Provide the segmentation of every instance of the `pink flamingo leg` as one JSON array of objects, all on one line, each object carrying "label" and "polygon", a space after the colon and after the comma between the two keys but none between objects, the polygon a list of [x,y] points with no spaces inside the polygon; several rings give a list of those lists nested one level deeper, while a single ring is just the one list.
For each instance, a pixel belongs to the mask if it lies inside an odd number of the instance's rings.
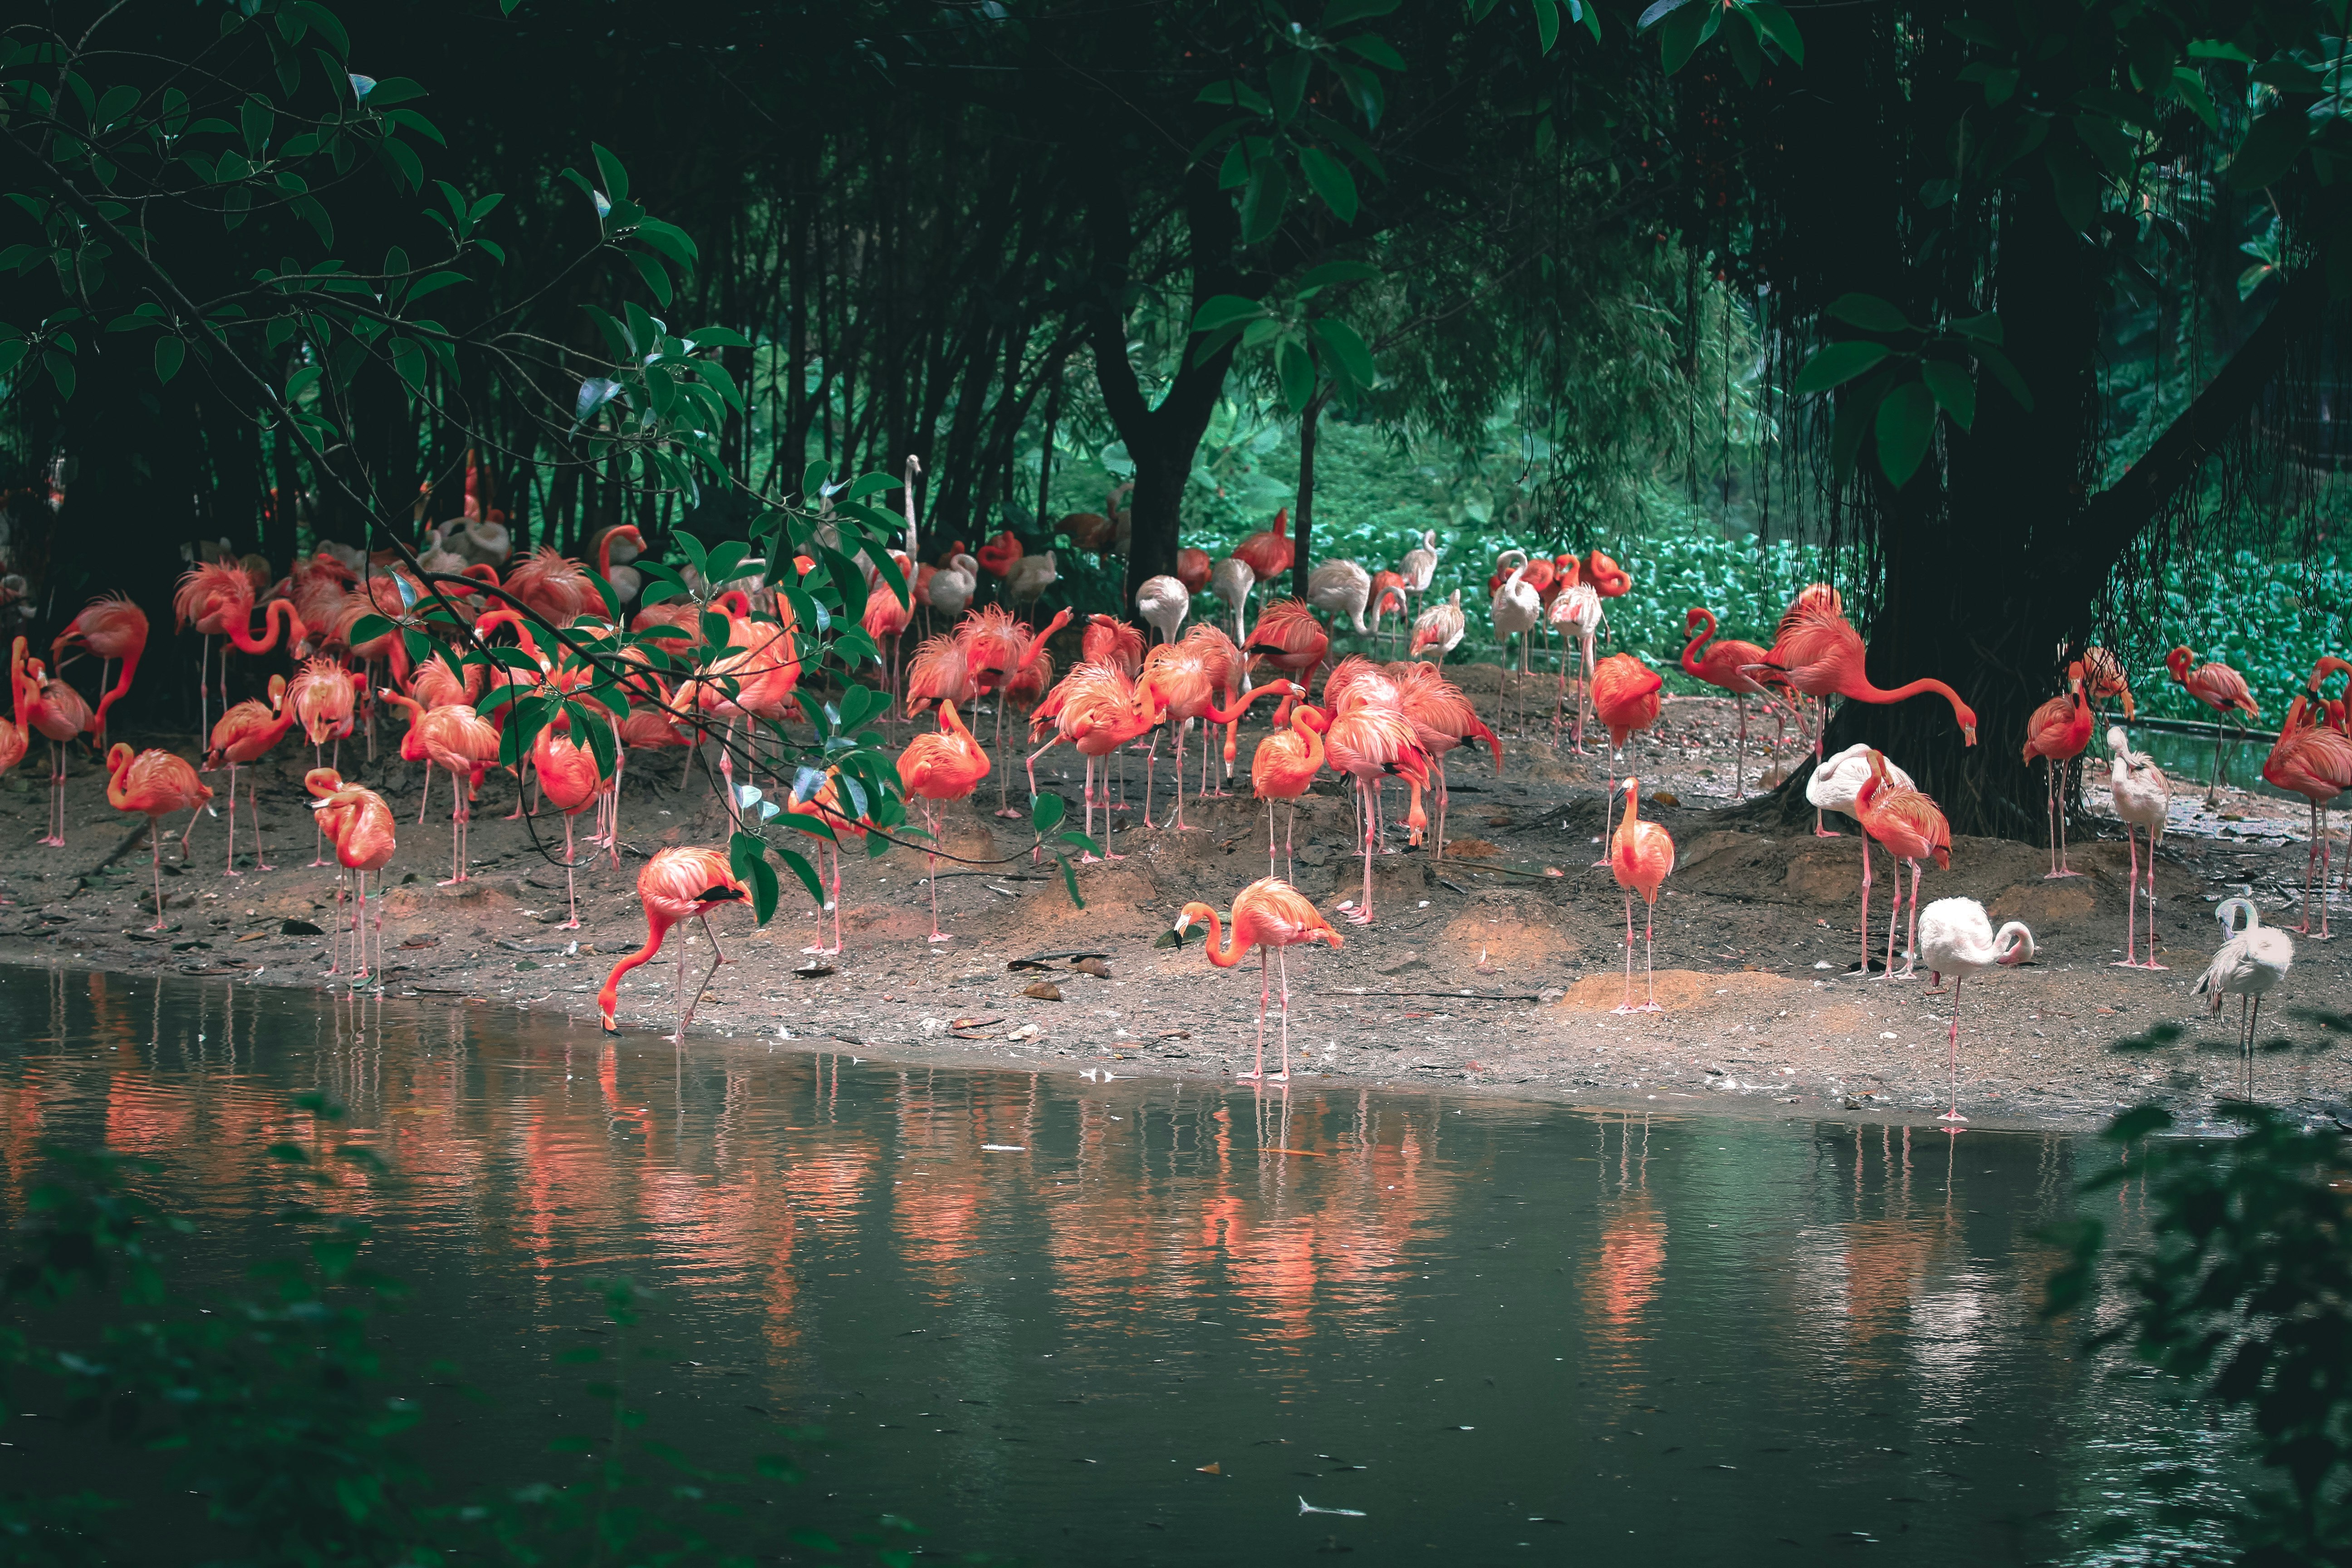
[{"label": "pink flamingo leg", "polygon": [[356,968],[352,977],[355,984],[365,981],[369,976],[366,954],[364,924],[367,910],[364,869],[355,868],[356,900],[353,910],[352,936]]},{"label": "pink flamingo leg", "polygon": [[[939,928],[937,889],[937,874],[938,858],[935,851],[927,851],[928,878],[929,886],[933,929],[929,940],[933,942],[952,940],[952,933],[944,933]],[[930,836],[930,844],[936,845],[936,826],[934,804],[927,798],[925,802],[925,819],[927,831]]]},{"label": "pink flamingo leg", "polygon": [[[314,815],[314,859],[310,865],[313,868],[331,864],[323,856],[323,821]],[[314,768],[323,767],[325,763],[320,746],[314,742]]]},{"label": "pink flamingo leg", "polygon": [[[1179,832],[1201,829],[1188,826],[1184,820],[1184,763],[1189,738],[1183,727],[1180,726],[1175,733],[1174,745],[1176,777],[1174,795],[1175,803],[1174,829]],[[1204,780],[1207,763],[1203,761]]]},{"label": "pink flamingo leg", "polygon": [[1265,947],[1260,945],[1262,985],[1261,997],[1261,1010],[1258,1021],[1257,1041],[1253,1070],[1236,1075],[1240,1080],[1263,1080],[1263,1051],[1265,1016],[1270,997],[1270,981],[1267,971],[1267,956]]},{"label": "pink flamingo leg", "polygon": [[1280,972],[1282,994],[1281,1037],[1281,1069],[1275,1077],[1275,1080],[1286,1082],[1290,1076],[1288,1064],[1287,1045],[1289,999],[1286,971],[1286,946],[1277,948],[1277,965]]},{"label": "pink flamingo leg", "polygon": [[1359,778],[1360,814],[1362,824],[1363,876],[1361,895],[1357,907],[1347,911],[1347,918],[1353,923],[1363,926],[1373,922],[1371,868],[1375,832],[1373,807],[1369,798],[1370,785]]},{"label": "pink flamingo leg", "polygon": [[231,877],[240,876],[234,864],[235,855],[236,787],[236,772],[238,764],[232,757],[229,762],[228,802],[229,807],[227,859],[225,876]]},{"label": "pink flamingo leg", "polygon": [[1645,900],[1644,945],[1645,949],[1645,982],[1647,988],[1647,999],[1641,1011],[1663,1011],[1654,997],[1654,896]]},{"label": "pink flamingo leg", "polygon": [[571,815],[566,815],[566,856],[568,918],[566,922],[555,928],[561,930],[577,930],[581,927],[577,916],[573,843],[574,819]]},{"label": "pink flamingo leg", "polygon": [[151,816],[149,820],[149,834],[151,841],[151,863],[156,914],[155,921],[147,929],[152,931],[163,930],[165,924],[163,898],[160,888],[160,824],[157,818]]},{"label": "pink flamingo leg", "polygon": [[465,834],[467,816],[466,786],[452,769],[454,803],[452,820],[453,875],[439,885],[445,886],[455,885],[467,879],[465,873]]},{"label": "pink flamingo leg", "polygon": [[[1861,919],[1861,958],[1857,972],[1866,976],[1869,964],[1869,939],[1868,923],[1873,881],[1872,861],[1867,833],[1863,836],[1862,910]],[[1899,862],[1897,868],[1897,893],[1899,899]]]},{"label": "pink flamingo leg", "polygon": [[264,847],[258,809],[258,798],[257,784],[248,784],[248,815],[252,822],[256,846],[256,863],[254,869],[257,871],[275,870],[275,867],[266,862],[266,851]]},{"label": "pink flamingo leg", "polygon": [[1632,892],[1630,889],[1625,891],[1624,974],[1623,998],[1620,1005],[1612,1012],[1618,1014],[1628,1014],[1637,1011],[1632,1001],[1631,974],[1631,952],[1633,942],[1632,911]]}]

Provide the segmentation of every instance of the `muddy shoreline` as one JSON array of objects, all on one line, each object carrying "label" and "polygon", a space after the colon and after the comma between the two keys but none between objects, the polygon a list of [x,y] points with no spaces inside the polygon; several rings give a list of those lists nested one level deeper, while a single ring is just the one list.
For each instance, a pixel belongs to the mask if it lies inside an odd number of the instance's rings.
[{"label": "muddy shoreline", "polygon": [[[1680,853],[1656,914],[1658,1013],[1612,1014],[1622,994],[1624,901],[1597,859],[1605,779],[1601,759],[1550,749],[1548,731],[1506,736],[1507,773],[1457,759],[1446,861],[1399,851],[1375,860],[1374,925],[1343,926],[1346,946],[1293,954],[1293,1068],[1303,1080],[1502,1096],[1602,1108],[1921,1123],[1945,1108],[1949,995],[1857,973],[1858,840],[1769,834],[1729,823],[1732,712],[1727,701],[1675,699],[1633,763]],[[941,924],[956,940],[932,947],[921,858],[844,862],[844,955],[817,963],[802,952],[825,930],[793,880],[765,931],[733,912],[715,922],[729,955],[698,1011],[693,1035],[748,1035],[887,1062],[1227,1080],[1249,1067],[1259,999],[1254,967],[1214,971],[1199,949],[1154,946],[1185,900],[1219,903],[1265,870],[1265,815],[1243,797],[1188,801],[1189,833],[1139,828],[1126,811],[1108,846],[1125,858],[1080,870],[1084,910],[1025,859],[1026,830],[994,816],[994,779],[941,819],[943,847],[996,868],[941,868]],[[2032,927],[2043,951],[2035,963],[1969,984],[1961,1007],[1960,1108],[1974,1128],[2094,1130],[2121,1106],[2157,1097],[2195,1126],[2235,1079],[2229,1047],[2121,1055],[2111,1043],[2169,1019],[2227,1039],[2236,1013],[2209,1022],[2188,994],[2217,939],[2213,903],[2249,886],[2270,922],[2294,924],[2305,859],[2301,812],[2293,804],[2231,790],[2208,813],[2199,790],[2176,780],[2174,823],[2158,857],[2162,973],[2121,969],[2126,848],[2095,782],[2073,858],[2083,878],[2045,882],[2046,850],[2004,840],[1958,840],[1950,872],[1927,871],[1920,900],[1963,893]],[[257,784],[276,870],[255,872],[241,805],[239,878],[224,877],[226,816],[200,821],[187,866],[166,862],[167,931],[151,938],[147,847],[104,803],[101,774],[80,758],[69,781],[68,847],[42,847],[47,770],[0,779],[0,960],[311,987],[341,984],[323,971],[334,872],[316,866],[299,782],[309,751],[289,748],[239,775]],[[344,772],[387,793],[402,820],[383,910],[388,995],[559,1013],[593,1031],[594,994],[612,961],[644,939],[633,879],[645,857],[667,844],[723,842],[721,808],[700,781],[678,793],[677,753],[629,771],[619,868],[602,858],[578,867],[582,930],[565,932],[561,819],[511,820],[512,782],[489,781],[473,818],[473,879],[450,888],[446,806],[415,823],[422,772],[384,748],[372,765],[345,749]],[[1300,810],[1295,881],[1328,913],[1361,886],[1349,803],[1326,784]],[[2257,1092],[2309,1115],[2352,1118],[2352,1068],[2294,1051],[2263,1058]],[[2280,1007],[2352,1005],[2346,943],[2301,939]],[[633,974],[618,1010],[625,1030],[665,1033],[675,1017],[672,953]],[[1099,952],[1109,974],[1007,967],[1036,954]],[[1884,954],[1886,869],[1880,857],[1872,942]],[[709,951],[692,935],[672,939],[698,974]],[[1052,780],[1077,812],[1073,771]]]}]

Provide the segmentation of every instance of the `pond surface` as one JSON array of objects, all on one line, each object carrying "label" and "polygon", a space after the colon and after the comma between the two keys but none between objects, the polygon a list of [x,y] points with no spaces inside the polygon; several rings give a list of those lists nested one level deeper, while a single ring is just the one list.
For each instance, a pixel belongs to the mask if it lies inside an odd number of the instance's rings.
[{"label": "pond surface", "polygon": [[[1369,1562],[1797,1563],[1883,1542],[1913,1565],[2140,1560],[2079,1545],[2153,1462],[2216,1463],[2212,1436],[2169,1422],[2139,1377],[2078,1358],[2073,1337],[2034,1318],[2053,1251],[2033,1238],[2105,1152],[2071,1137],[1614,1114],[1294,1085],[1286,1096],[1125,1079],[897,1068],[744,1038],[672,1047],[491,1010],[346,1003],[225,984],[0,968],[0,1202],[18,1214],[40,1140],[110,1144],[163,1161],[165,1188],[231,1268],[288,1195],[257,1151],[305,1126],[289,1097],[315,1089],[339,1100],[399,1178],[355,1196],[382,1224],[382,1262],[419,1287],[401,1323],[498,1400],[472,1426],[484,1456],[559,1434],[580,1372],[556,1361],[597,1318],[584,1282],[624,1273],[659,1288],[675,1310],[646,1396],[657,1433],[739,1460],[773,1446],[777,1421],[824,1428],[792,1506],[820,1524],[910,1514],[939,1545],[1055,1564],[1302,1561],[1342,1550]],[[2127,1233],[2142,1199],[2137,1185],[2099,1200]]]}]

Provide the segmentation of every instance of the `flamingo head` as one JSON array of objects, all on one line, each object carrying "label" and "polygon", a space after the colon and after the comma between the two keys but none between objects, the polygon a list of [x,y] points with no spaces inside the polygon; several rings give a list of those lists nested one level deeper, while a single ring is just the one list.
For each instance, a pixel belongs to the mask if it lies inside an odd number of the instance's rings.
[{"label": "flamingo head", "polygon": [[1181,947],[1183,935],[1197,922],[1204,922],[1216,917],[1214,910],[1205,903],[1195,901],[1186,904],[1171,926],[1171,931],[1177,939],[1176,945]]},{"label": "flamingo head", "polygon": [[1978,727],[1977,717],[1972,709],[1964,704],[1957,704],[1957,708],[1966,746],[1972,747],[1978,743]]},{"label": "flamingo head", "polygon": [[2084,664],[2081,659],[2071,660],[2067,668],[2068,679],[2071,689],[2077,692],[2081,690],[2085,675]]},{"label": "flamingo head", "polygon": [[119,774],[129,765],[134,754],[132,748],[126,742],[118,742],[111,746],[107,756],[107,768],[110,775]]},{"label": "flamingo head", "polygon": [[1696,633],[1712,619],[1711,613],[1703,607],[1691,607],[1685,612],[1685,632]]},{"label": "flamingo head", "polygon": [[2004,924],[1995,938],[1996,962],[2003,966],[2013,967],[2035,957],[2036,944],[2030,930],[2021,922],[2011,921]]},{"label": "flamingo head", "polygon": [[282,703],[287,688],[287,682],[284,675],[272,675],[268,684],[268,698],[269,705],[273,711],[278,710]]},{"label": "flamingo head", "polygon": [[2166,665],[2173,679],[2185,683],[2187,675],[2193,659],[2190,649],[2185,646],[2177,646],[2166,655]]}]

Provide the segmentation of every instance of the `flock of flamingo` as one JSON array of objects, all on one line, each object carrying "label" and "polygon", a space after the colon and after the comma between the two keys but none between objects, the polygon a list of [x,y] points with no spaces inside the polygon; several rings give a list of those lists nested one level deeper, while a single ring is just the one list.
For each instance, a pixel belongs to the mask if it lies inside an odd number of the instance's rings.
[{"label": "flock of flamingo", "polygon": [[[1249,767],[1250,795],[1267,804],[1268,874],[1236,893],[1227,912],[1189,902],[1174,930],[1206,923],[1210,961],[1227,968],[1259,952],[1262,985],[1254,1080],[1288,1078],[1288,948],[1343,944],[1340,931],[1281,875],[1291,836],[1276,823],[1328,768],[1353,795],[1361,885],[1335,911],[1358,926],[1374,921],[1374,864],[1391,833],[1384,785],[1404,785],[1406,844],[1444,855],[1448,757],[1464,745],[1485,745],[1500,774],[1504,744],[1443,666],[1468,631],[1459,593],[1429,598],[1440,551],[1432,532],[1388,571],[1333,561],[1314,568],[1306,598],[1248,603],[1296,561],[1284,514],[1219,562],[1194,549],[1135,595],[1140,626],[1098,613],[1078,628],[1079,661],[1057,680],[1047,643],[1074,619],[1066,608],[1038,627],[1018,616],[1054,578],[1010,533],[929,564],[918,558],[910,461],[903,601],[870,564],[862,626],[885,651],[890,719],[936,715],[898,756],[898,781],[926,816],[933,941],[938,943],[938,807],[969,798],[996,772],[999,816],[1014,816],[1002,751],[1006,709],[1026,714],[1030,795],[1038,761],[1066,742],[1084,758],[1083,830],[1106,858],[1112,815],[1127,811],[1126,753],[1146,750],[1139,826],[1185,834],[1187,801],[1226,797],[1248,709],[1273,700]],[[755,806],[800,817],[830,852],[831,955],[840,951],[839,847],[877,830],[834,771],[775,803],[734,780],[736,726],[784,721],[802,674],[790,605],[750,576],[639,610],[630,625],[691,650],[725,637],[692,673],[668,679],[634,647],[624,712],[595,700],[598,670],[565,642],[543,653],[531,626],[603,625],[598,579],[635,590],[643,537],[621,526],[592,541],[594,569],[546,545],[513,562],[469,471],[467,515],[431,531],[425,553],[481,648],[503,627],[516,650],[491,662],[410,658],[402,636],[363,625],[372,616],[408,626],[427,588],[397,563],[324,548],[274,585],[253,560],[202,560],[180,582],[174,618],[203,639],[197,693],[208,721],[203,769],[166,750],[106,749],[109,804],[149,821],[155,926],[164,927],[160,821],[203,810],[216,794],[199,775],[227,769],[230,877],[237,877],[237,777],[298,728],[315,752],[305,776],[319,846],[358,881],[348,923],[338,914],[329,974],[341,973],[346,931],[354,983],[370,974],[368,872],[383,872],[397,849],[389,803],[339,773],[340,746],[389,707],[406,714],[402,756],[426,763],[420,824],[438,770],[452,780],[451,878],[467,879],[470,807],[492,771],[513,774],[520,818],[528,785],[564,817],[569,926],[578,927],[573,818],[596,810],[592,844],[619,861],[619,778],[635,752],[681,748],[690,769],[714,731],[730,819]],[[1828,702],[1941,698],[1971,746],[1978,716],[1948,684],[1930,678],[1881,689],[1864,675],[1865,647],[1831,585],[1812,584],[1786,608],[1770,646],[1719,637],[1713,611],[1690,608],[1679,668],[1738,702],[1735,791],[1743,793],[1748,698],[1811,738],[1810,803],[1861,826],[1862,974],[1952,976],[1950,1120],[1957,1121],[1960,980],[2033,955],[2032,933],[1963,897],[1918,905],[1925,863],[1951,867],[1951,833],[1942,812],[1898,765],[1867,746],[1822,754]],[[1492,630],[1525,678],[1536,636],[1564,637],[1550,734],[1583,751],[1589,721],[1608,731],[1604,864],[1624,896],[1624,1012],[1655,1011],[1654,910],[1676,854],[1667,828],[1641,816],[1640,779],[1617,773],[1631,741],[1659,721],[1663,676],[1633,652],[1598,653],[1610,601],[1633,589],[1633,576],[1602,553],[1543,557],[1507,550],[1488,582]],[[150,630],[140,606],[116,595],[92,601],[51,642],[51,659],[101,661],[96,705],[16,639],[11,660],[15,723],[0,722],[0,772],[21,762],[35,731],[52,743],[48,845],[63,845],[68,742],[104,748],[109,711],[131,687]],[[2326,657],[2292,703],[2263,776],[2312,803],[2304,933],[2315,899],[2326,936],[2330,868],[2325,807],[2352,784],[2352,731],[2321,683],[2352,664]],[[656,956],[677,923],[699,921],[714,957],[690,999],[678,955],[679,1035],[724,956],[708,916],[751,895],[722,849],[681,846],[655,853],[636,879],[648,937],[614,965],[597,1001],[610,1031],[624,975]],[[2103,702],[2134,703],[2119,660],[2091,647],[2068,666],[2068,689],[2030,717],[2022,753],[2049,769],[2050,878],[2067,878],[2066,774],[2088,748]],[[2124,966],[2154,971],[2154,857],[2170,804],[2168,781],[2116,725],[2106,730],[2112,801],[2132,841]],[[2229,939],[2198,991],[2242,997],[2241,1050],[2293,956],[2289,941],[2235,900],[2222,909]],[[499,760],[515,689],[570,699],[611,729],[610,772],[559,710],[519,762]],[[2242,676],[2175,648],[2169,674],[2216,712],[2260,715]],[[226,658],[285,649],[297,664],[260,698],[229,703]],[[1884,961],[1870,954],[1874,841],[1895,868]],[[1340,624],[1375,640],[1391,613],[1406,647],[1387,663],[1331,647]],[[1282,985],[1280,1063],[1266,1073],[1273,959]],[[1634,897],[1643,900],[1644,1000],[1633,1000]],[[267,871],[258,792],[247,792],[255,871]],[[1153,822],[1161,740],[1175,771],[1166,806]],[[1230,626],[1192,616],[1203,589],[1231,610]],[[992,704],[994,733],[984,744],[963,715]],[[898,658],[918,616],[939,628]],[[999,602],[975,605],[984,573],[1003,583]],[[2137,956],[2142,899],[2149,904],[2148,957]],[[1911,916],[1896,968],[1907,864]]]}]

